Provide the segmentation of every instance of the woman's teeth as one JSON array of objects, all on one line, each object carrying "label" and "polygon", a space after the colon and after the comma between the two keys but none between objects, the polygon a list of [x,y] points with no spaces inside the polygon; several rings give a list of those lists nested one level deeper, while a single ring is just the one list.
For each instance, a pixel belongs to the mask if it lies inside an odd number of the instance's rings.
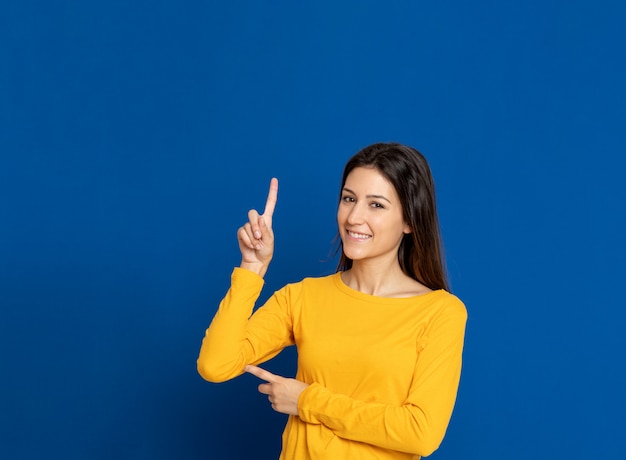
[{"label": "woman's teeth", "polygon": [[348,231],[348,235],[354,238],[361,239],[366,239],[371,238],[371,235],[364,234]]}]

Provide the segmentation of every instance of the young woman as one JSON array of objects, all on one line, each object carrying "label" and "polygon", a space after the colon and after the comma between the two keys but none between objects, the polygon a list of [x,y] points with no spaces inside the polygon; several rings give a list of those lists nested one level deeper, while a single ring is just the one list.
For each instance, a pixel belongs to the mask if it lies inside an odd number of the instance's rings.
[{"label": "young woman", "polygon": [[[446,290],[433,180],[426,159],[414,148],[394,143],[378,143],[365,148],[352,157],[345,166],[337,215],[341,253],[338,271],[330,276],[306,279],[283,287],[252,315],[274,248],[272,217],[277,200],[278,182],[272,178],[264,214],[251,210],[247,222],[237,233],[243,261],[232,273],[231,286],[207,331],[198,358],[198,371],[207,381],[222,382],[248,371],[268,383],[259,385],[259,391],[267,395],[273,410],[290,415],[284,431],[281,459],[414,459],[431,454],[442,441],[452,413],[458,387],[467,312],[462,302]],[[295,379],[281,377],[257,367],[294,343],[298,350],[298,369]]]}]

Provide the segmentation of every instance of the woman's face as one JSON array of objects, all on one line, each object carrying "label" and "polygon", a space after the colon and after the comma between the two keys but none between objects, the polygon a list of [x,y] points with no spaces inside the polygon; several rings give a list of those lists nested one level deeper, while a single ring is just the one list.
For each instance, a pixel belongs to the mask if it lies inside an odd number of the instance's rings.
[{"label": "woman's face", "polygon": [[410,233],[410,227],[404,222],[401,202],[393,186],[377,169],[364,167],[357,167],[349,173],[346,179],[337,213],[337,221],[345,255],[354,261],[373,260],[397,260],[397,254],[399,246],[404,234]]}]

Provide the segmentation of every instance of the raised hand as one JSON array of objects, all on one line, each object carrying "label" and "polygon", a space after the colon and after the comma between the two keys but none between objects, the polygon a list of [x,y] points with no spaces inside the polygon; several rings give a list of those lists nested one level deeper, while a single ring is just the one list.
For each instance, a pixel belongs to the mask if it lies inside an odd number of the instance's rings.
[{"label": "raised hand", "polygon": [[271,260],[274,252],[274,236],[272,228],[272,218],[277,201],[278,187],[278,180],[272,177],[263,215],[259,215],[257,211],[253,209],[248,212],[248,222],[237,231],[239,246],[242,256],[241,267],[251,270],[263,277]]},{"label": "raised hand", "polygon": [[256,366],[246,364],[245,371],[267,382],[258,386],[259,393],[268,395],[268,399],[273,409],[278,412],[290,415],[298,415],[298,400],[300,395],[309,385],[296,379],[286,378],[276,375]]}]

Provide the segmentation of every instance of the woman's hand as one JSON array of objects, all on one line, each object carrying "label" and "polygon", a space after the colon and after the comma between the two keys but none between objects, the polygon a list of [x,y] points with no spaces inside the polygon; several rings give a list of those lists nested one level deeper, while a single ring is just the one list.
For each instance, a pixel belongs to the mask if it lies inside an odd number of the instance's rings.
[{"label": "woman's hand", "polygon": [[268,395],[268,399],[273,409],[278,412],[290,415],[298,415],[298,399],[300,395],[309,385],[303,382],[294,379],[282,377],[271,373],[261,368],[251,365],[247,365],[244,370],[267,382],[258,386],[259,392]]},{"label": "woman's hand", "polygon": [[241,268],[245,268],[255,272],[261,276],[264,276],[274,253],[274,235],[272,229],[272,218],[277,200],[278,188],[278,180],[272,177],[264,212],[260,216],[256,210],[250,210],[248,214],[248,222],[238,230],[237,234],[239,246],[242,256]]}]

